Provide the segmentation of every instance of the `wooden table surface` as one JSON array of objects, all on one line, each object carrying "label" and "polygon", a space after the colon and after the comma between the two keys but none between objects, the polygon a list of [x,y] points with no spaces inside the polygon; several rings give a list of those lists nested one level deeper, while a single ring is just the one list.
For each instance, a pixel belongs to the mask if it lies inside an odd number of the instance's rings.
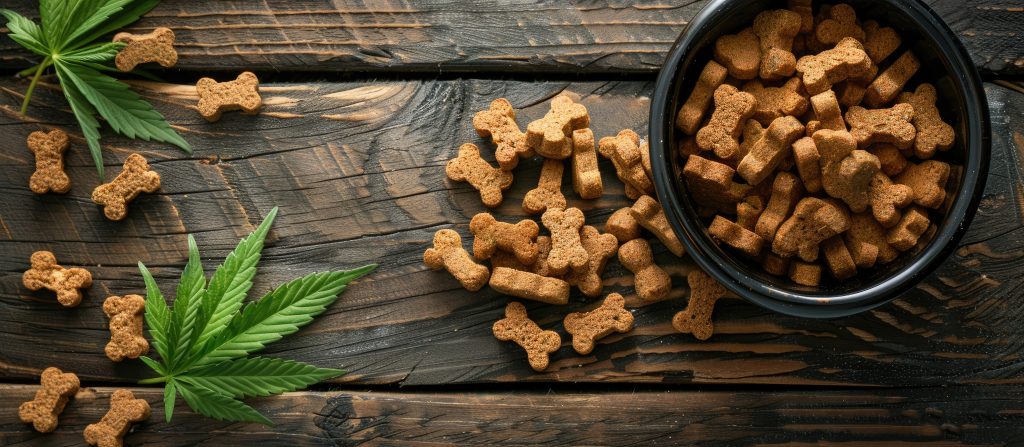
[{"label": "wooden table surface", "polygon": [[[41,436],[17,420],[17,406],[34,392],[40,371],[50,365],[77,372],[84,384],[77,400],[103,402],[116,387],[130,387],[153,404],[154,415],[126,438],[127,445],[330,444],[649,444],[1024,445],[1024,90],[1011,81],[1024,73],[1024,10],[1012,2],[928,0],[966,45],[983,76],[992,118],[992,162],[983,200],[969,231],[947,262],[931,277],[892,303],[861,315],[829,321],[805,320],[776,314],[735,299],[722,300],[715,313],[716,334],[705,343],[671,329],[670,318],[685,305],[687,273],[695,266],[655,247],[675,286],[669,299],[644,305],[633,293],[632,275],[613,261],[605,273],[605,292],[622,291],[637,321],[634,331],[606,338],[586,357],[563,345],[546,373],[533,373],[518,346],[495,340],[490,329],[508,301],[491,290],[469,294],[447,274],[426,270],[421,257],[435,230],[451,227],[467,237],[469,217],[484,210],[474,189],[445,179],[443,166],[462,142],[482,142],[471,129],[471,115],[499,96],[510,98],[522,125],[547,111],[547,100],[564,90],[588,107],[598,138],[628,127],[645,134],[654,78],[669,45],[704,2],[594,1],[569,6],[557,1],[410,2],[165,0],[130,30],[169,26],[178,34],[179,64],[160,74],[170,81],[132,83],[196,149],[191,157],[167,145],[128,140],[104,131],[105,162],[112,173],[132,151],[142,153],[164,179],[162,190],[135,200],[125,221],[108,222],[89,197],[99,178],[55,79],[43,79],[26,117],[17,112],[28,82],[11,75],[34,60],[7,38],[0,38],[0,369],[0,445],[77,445],[85,425],[99,418],[106,404],[69,406],[56,433]],[[147,372],[138,361],[111,363],[102,353],[109,336],[100,304],[105,297],[144,290],[136,263],[142,260],[165,287],[175,279],[186,262],[186,234],[194,234],[209,272],[275,206],[280,206],[252,295],[305,273],[379,263],[380,269],[356,283],[314,323],[265,352],[350,372],[307,391],[248,401],[278,424],[272,427],[218,422],[194,415],[180,402],[171,425],[163,422],[161,390],[135,385]],[[233,113],[210,125],[196,113],[194,81],[205,74],[226,78],[253,69],[262,78],[263,112],[254,117]],[[87,267],[96,280],[80,308],[65,310],[47,293],[31,293],[20,284],[32,251],[53,250],[63,265]],[[29,132],[54,128],[68,129],[73,143],[66,160],[74,185],[69,194],[36,196],[26,187],[34,160],[23,144]],[[612,211],[628,203],[609,163],[601,160],[606,195],[591,202],[568,196],[599,228]],[[514,186],[496,212],[511,219],[522,217],[521,198],[537,181],[540,161],[530,160],[517,170]],[[564,314],[594,305],[576,294],[568,306],[527,305],[540,326],[560,331]],[[36,18],[35,1],[8,0],[9,7]]]}]

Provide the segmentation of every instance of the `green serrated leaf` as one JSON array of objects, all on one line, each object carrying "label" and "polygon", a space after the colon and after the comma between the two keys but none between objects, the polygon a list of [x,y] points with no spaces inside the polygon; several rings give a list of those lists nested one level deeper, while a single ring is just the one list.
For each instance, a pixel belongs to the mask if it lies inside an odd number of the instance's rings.
[{"label": "green serrated leaf", "polygon": [[182,381],[177,383],[177,389],[190,407],[195,411],[209,417],[220,420],[233,421],[256,422],[268,425],[273,425],[270,420],[249,406],[227,395],[218,393],[213,390]]},{"label": "green serrated leaf", "polygon": [[183,375],[176,376],[178,379],[199,386],[219,391],[236,398],[264,396],[303,389],[318,382],[345,374],[342,370],[320,368],[296,361],[263,357],[255,357],[230,360],[189,370]]},{"label": "green serrated leaf", "polygon": [[[166,363],[168,358],[167,347],[167,323],[171,318],[171,312],[162,293],[151,274],[142,262],[138,262],[138,267],[143,277],[146,288],[146,299],[144,317],[152,338],[154,347],[157,352]],[[166,374],[164,371],[160,370],[161,375]]]},{"label": "green serrated leaf", "polygon": [[166,370],[162,364],[151,358],[147,356],[140,356],[139,359],[145,364],[162,376],[166,375]]},{"label": "green serrated leaf", "polygon": [[174,379],[172,378],[167,381],[164,390],[164,400],[165,422],[169,423],[171,420],[176,399],[177,389]]},{"label": "green serrated leaf", "polygon": [[266,345],[295,332],[325,310],[328,305],[335,301],[348,283],[372,271],[377,265],[369,265],[354,270],[319,273],[311,274],[284,284],[257,301],[248,303],[230,322],[227,328],[208,342],[201,351],[202,355],[196,365],[208,364],[245,356],[263,349]]},{"label": "green serrated leaf", "polygon": [[205,314],[211,316],[203,327],[194,349],[196,351],[210,339],[224,329],[231,318],[240,307],[252,285],[252,281],[256,273],[256,267],[260,259],[266,236],[276,216],[278,208],[274,207],[255,231],[241,241],[227,257],[222,265],[218,267],[210,281],[204,298]]},{"label": "green serrated leaf", "polygon": [[95,117],[97,112],[76,87],[74,83],[70,80],[71,74],[62,64],[54,64],[55,68],[61,83],[63,91],[79,124],[88,145],[100,179],[104,179],[104,168],[100,143],[99,124]]},{"label": "green serrated leaf", "polygon": [[198,248],[192,235],[188,235],[188,245],[189,259],[182,273],[177,287],[172,317],[168,326],[168,357],[165,362],[172,373],[180,371],[188,357],[197,334],[193,333],[201,306],[202,297],[206,284],[206,280],[199,256]]},{"label": "green serrated leaf", "polygon": [[43,31],[36,23],[25,17],[11,10],[5,9],[0,9],[0,13],[8,20],[6,26],[9,30],[8,36],[16,42],[34,53],[45,57],[50,55],[50,54]]},{"label": "green serrated leaf", "polygon": [[90,67],[72,62],[59,60],[54,63],[65,68],[69,78],[84,96],[107,121],[115,131],[127,137],[141,139],[146,141],[153,140],[173,144],[190,153],[191,147],[170,126],[161,114],[125,84]]},{"label": "green serrated leaf", "polygon": [[[118,12],[109,15],[103,24],[95,28],[85,36],[77,40],[81,42],[92,42],[105,35],[114,32],[134,22],[157,5],[160,0],[133,0],[130,4],[126,5]],[[78,48],[73,40],[69,45],[69,49]]]},{"label": "green serrated leaf", "polygon": [[[74,43],[91,32],[95,28],[100,26],[112,16],[119,13],[128,4],[135,0],[105,0],[101,2],[87,14],[83,11],[79,12],[76,18],[79,19],[71,23],[72,28],[68,31],[67,36],[61,46],[62,49],[73,49]],[[93,39],[83,41],[89,43]]]},{"label": "green serrated leaf", "polygon": [[61,55],[61,59],[71,61],[81,65],[88,65],[93,68],[112,69],[109,67],[101,64],[110,62],[114,60],[119,50],[125,46],[125,44],[116,42],[105,42],[84,47]]}]

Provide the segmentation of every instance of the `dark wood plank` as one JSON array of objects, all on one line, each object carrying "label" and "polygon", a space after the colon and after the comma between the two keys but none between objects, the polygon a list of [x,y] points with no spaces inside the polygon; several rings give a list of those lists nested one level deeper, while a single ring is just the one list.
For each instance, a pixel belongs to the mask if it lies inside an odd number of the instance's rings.
[{"label": "dark wood plank", "polygon": [[[176,69],[201,72],[239,70],[364,73],[371,72],[472,73],[482,71],[501,73],[656,73],[674,39],[706,1],[698,0],[671,2],[648,0],[633,2],[601,0],[572,5],[548,0],[452,2],[443,0],[371,2],[311,0],[253,2],[244,0],[206,2],[191,0],[165,0],[131,29],[140,33],[162,25],[176,30],[180,59]],[[1024,37],[1019,31],[1023,11],[1007,3],[991,0],[928,0],[964,43],[980,69],[995,74],[1019,74],[1024,72]],[[0,39],[0,68],[25,68],[34,59],[9,39]],[[34,0],[9,0],[5,6],[34,17],[37,13]]]},{"label": "dark wood plank", "polygon": [[[943,388],[829,391],[619,391],[596,393],[559,391],[539,392],[450,393],[416,392],[304,392],[251,400],[256,409],[272,417],[274,427],[219,422],[193,414],[179,401],[171,424],[163,423],[162,393],[152,388],[133,389],[137,396],[149,400],[153,410],[152,417],[125,437],[126,445],[403,445],[665,445],[822,445],[892,446],[1017,445],[1024,442],[1024,389],[1018,386],[974,386]],[[32,397],[36,386],[0,384],[0,444],[9,445],[57,446],[80,444],[84,426],[101,418],[113,388],[91,388],[81,391],[64,412],[55,433],[37,434],[16,419],[17,404]]]},{"label": "dark wood plank", "polygon": [[[591,112],[596,136],[610,135],[625,127],[645,131],[651,85],[643,82],[530,83],[505,81],[456,80],[444,81],[267,85],[265,113],[255,117],[229,114],[216,124],[205,123],[191,107],[195,100],[192,86],[141,83],[141,89],[197,149],[193,158],[167,146],[106,137],[110,170],[132,150],[144,153],[165,179],[162,191],[136,200],[126,221],[109,223],[88,198],[97,180],[82,139],[75,133],[68,159],[74,186],[68,196],[34,196],[26,187],[32,159],[23,142],[31,131],[57,126],[74,129],[64,101],[48,83],[41,88],[27,119],[15,113],[25,84],[0,81],[0,189],[0,379],[27,380],[51,364],[76,371],[87,381],[130,383],[147,375],[138,362],[110,363],[102,353],[108,336],[99,303],[109,294],[139,293],[143,287],[135,265],[139,259],[151,267],[167,293],[186,260],[186,233],[195,233],[209,271],[275,204],[281,207],[253,294],[305,273],[377,262],[382,268],[347,291],[325,315],[299,334],[272,346],[267,352],[352,372],[338,382],[415,385],[524,381],[547,382],[661,382],[872,385],[1024,382],[1024,325],[1024,241],[1021,160],[1024,95],[988,84],[993,120],[993,163],[984,202],[963,244],[939,272],[895,303],[863,315],[834,321],[806,321],[773,314],[736,299],[721,300],[716,316],[718,333],[707,343],[673,332],[669,319],[685,304],[685,275],[693,266],[658,249],[658,260],[670,271],[676,286],[670,300],[644,305],[633,295],[632,277],[613,260],[606,273],[606,292],[624,292],[638,324],[635,331],[605,339],[591,355],[578,356],[567,345],[556,354],[549,373],[533,374],[518,347],[493,339],[490,327],[501,316],[506,299],[490,291],[469,294],[445,273],[426,270],[421,256],[436,229],[454,228],[466,237],[469,218],[483,209],[474,190],[444,179],[443,165],[461,142],[480,142],[471,129],[471,115],[496,97],[507,96],[521,111],[521,124],[545,113],[546,100],[562,90],[578,95]],[[32,251],[51,249],[63,264],[89,267],[97,281],[79,309],[62,309],[46,293],[27,292],[20,279]],[[566,188],[571,204],[585,208],[589,222],[602,227],[609,213],[627,203],[609,165],[602,164],[608,193],[597,201],[580,201]],[[499,213],[518,220],[523,193],[537,184],[538,160],[526,162]],[[529,310],[542,326],[560,331],[564,314],[592,305],[577,295],[567,307],[531,305]]]}]

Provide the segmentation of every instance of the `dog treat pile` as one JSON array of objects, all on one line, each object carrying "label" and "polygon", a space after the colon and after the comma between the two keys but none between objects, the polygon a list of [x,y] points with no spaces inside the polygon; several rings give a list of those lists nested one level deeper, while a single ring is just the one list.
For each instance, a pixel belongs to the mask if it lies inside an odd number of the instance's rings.
[{"label": "dog treat pile", "polygon": [[766,272],[809,286],[819,286],[823,269],[840,281],[851,277],[861,270],[893,261],[899,254],[927,240],[925,235],[941,215],[952,165],[931,158],[952,146],[956,134],[939,113],[935,86],[924,81],[910,89],[908,83],[921,66],[911,49],[901,51],[901,36],[893,29],[872,21],[860,22],[853,8],[846,4],[822,5],[815,16],[808,1],[789,0],[790,8],[759,12],[750,28],[717,38],[713,53],[677,115],[675,126],[686,135],[678,148],[685,161],[684,176],[688,191],[709,218],[708,231],[713,238],[743,256],[760,263]]}]

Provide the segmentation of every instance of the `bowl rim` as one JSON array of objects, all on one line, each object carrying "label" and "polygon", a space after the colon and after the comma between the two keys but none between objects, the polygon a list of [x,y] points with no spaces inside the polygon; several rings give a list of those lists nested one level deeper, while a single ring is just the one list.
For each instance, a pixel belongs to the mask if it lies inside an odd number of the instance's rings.
[{"label": "bowl rim", "polygon": [[675,181],[670,158],[675,156],[675,148],[666,141],[673,131],[675,110],[668,110],[680,88],[684,60],[691,50],[695,50],[701,29],[744,4],[758,0],[711,0],[686,26],[669,51],[656,81],[649,117],[649,139],[653,178],[660,203],[676,205],[663,207],[672,228],[698,266],[727,288],[746,300],[781,313],[802,317],[831,318],[855,314],[885,304],[915,285],[944,263],[968,228],[983,194],[987,176],[991,143],[988,105],[980,76],[962,43],[934,11],[920,0],[887,0],[888,7],[898,8],[917,25],[922,36],[939,47],[940,62],[950,71],[950,77],[962,94],[957,98],[964,106],[967,135],[963,138],[966,152],[960,187],[943,221],[928,244],[901,270],[868,287],[834,295],[805,293],[768,284],[722,262],[703,223],[687,218]]}]

